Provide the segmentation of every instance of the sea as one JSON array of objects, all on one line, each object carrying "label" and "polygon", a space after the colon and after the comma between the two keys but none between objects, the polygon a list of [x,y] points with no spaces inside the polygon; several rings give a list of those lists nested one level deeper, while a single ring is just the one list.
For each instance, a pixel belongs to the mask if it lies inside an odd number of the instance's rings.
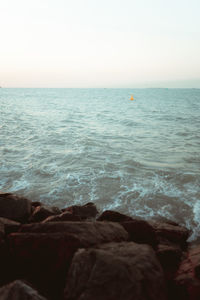
[{"label": "sea", "polygon": [[[62,208],[72,205],[81,205],[90,202],[94,202],[100,212],[104,210],[114,210],[137,218],[175,221],[191,230],[189,241],[196,241],[200,236],[200,89],[169,89],[165,88],[131,89],[56,89],[52,88],[40,89],[14,89],[0,88],[0,191],[5,192],[12,192],[26,197],[34,201],[41,201],[48,205],[53,205]],[[132,94],[135,100],[129,100]]]}]

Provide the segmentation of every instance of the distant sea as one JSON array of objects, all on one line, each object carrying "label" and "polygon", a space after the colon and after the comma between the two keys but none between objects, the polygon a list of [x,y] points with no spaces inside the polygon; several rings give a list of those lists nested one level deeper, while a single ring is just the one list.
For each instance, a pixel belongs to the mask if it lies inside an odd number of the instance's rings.
[{"label": "distant sea", "polygon": [[[34,200],[38,200],[48,204],[63,207],[75,204],[84,204],[91,201],[95,203],[100,211],[108,209],[116,210],[122,213],[147,219],[168,219],[179,223],[192,230],[190,241],[195,240],[200,234],[200,89],[7,89],[1,88],[0,96],[0,190],[19,194]],[[133,93],[134,101],[129,100]]]}]

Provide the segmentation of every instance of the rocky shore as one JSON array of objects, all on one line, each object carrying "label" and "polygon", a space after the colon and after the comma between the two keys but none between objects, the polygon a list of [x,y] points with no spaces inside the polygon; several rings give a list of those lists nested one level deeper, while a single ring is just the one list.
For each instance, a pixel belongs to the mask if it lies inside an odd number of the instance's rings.
[{"label": "rocky shore", "polygon": [[0,264],[1,268],[0,285],[0,300],[12,300],[16,299],[25,300],[130,300],[200,300],[200,246],[192,246],[187,243],[189,231],[173,222],[167,221],[163,222],[143,220],[124,215],[114,211],[105,211],[100,215],[94,203],[88,203],[82,206],[72,206],[61,210],[56,207],[46,206],[39,202],[32,202],[25,198],[9,193],[0,193]]}]

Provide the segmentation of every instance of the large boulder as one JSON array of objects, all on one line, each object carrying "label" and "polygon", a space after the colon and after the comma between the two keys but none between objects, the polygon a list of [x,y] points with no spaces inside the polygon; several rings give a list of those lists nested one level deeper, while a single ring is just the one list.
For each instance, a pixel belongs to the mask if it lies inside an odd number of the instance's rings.
[{"label": "large boulder", "polygon": [[8,236],[9,248],[17,278],[24,278],[33,283],[48,299],[59,299],[65,284],[65,278],[73,256],[76,251],[80,248],[85,248],[94,246],[98,244],[114,241],[120,242],[128,240],[128,234],[120,224],[96,222],[51,222],[47,223],[36,223],[23,225],[18,233],[13,233]]},{"label": "large boulder", "polygon": [[179,245],[171,243],[167,243],[163,244],[160,244],[158,245],[156,253],[159,260],[165,272],[167,278],[170,279],[175,275],[173,274],[177,271],[179,264],[180,264],[183,253]]},{"label": "large boulder", "polygon": [[74,205],[70,207],[64,209],[63,211],[67,211],[74,215],[79,217],[83,220],[88,219],[94,219],[98,213],[98,211],[94,203],[90,202],[86,204],[81,206],[79,205]]},{"label": "large boulder", "polygon": [[135,219],[129,216],[120,213],[115,211],[107,210],[106,210],[99,216],[97,220],[100,221],[105,221],[116,222],[120,223],[129,234],[130,240],[135,242],[138,243],[145,243],[151,245],[155,249],[158,243],[157,237],[154,229],[152,225],[147,222],[147,221],[139,219]]},{"label": "large boulder", "polygon": [[30,217],[32,205],[31,207],[31,201],[23,197],[18,196],[10,193],[0,193],[0,217],[2,217],[16,221],[24,223],[27,222],[28,218]]},{"label": "large boulder", "polygon": [[0,221],[0,242],[4,237],[5,233],[4,224],[3,225]]},{"label": "large boulder", "polygon": [[189,230],[184,227],[178,225],[174,223],[169,223],[152,221],[150,223],[153,227],[157,236],[157,237],[161,244],[163,244],[162,240],[163,241],[164,239],[164,245],[166,240],[170,242],[174,243],[178,245],[184,250],[187,248],[187,240],[189,236]]},{"label": "large boulder", "polygon": [[38,292],[28,285],[23,282],[19,280],[17,280],[7,285],[0,288],[0,299],[3,300],[45,300],[45,298],[39,295]]},{"label": "large boulder", "polygon": [[195,246],[197,247],[192,248],[188,251],[187,256],[181,263],[174,280],[174,288],[172,292],[175,296],[177,300],[199,300],[200,298],[200,246]]},{"label": "large boulder", "polygon": [[164,221],[153,221],[149,222],[153,227],[158,240],[158,244],[156,252],[158,258],[162,266],[168,286],[169,293],[172,288],[170,287],[173,286],[173,280],[176,273],[185,251],[187,247],[187,239],[189,235],[189,230],[173,222],[170,222],[166,220]]},{"label": "large boulder", "polygon": [[129,234],[130,240],[135,242],[137,243],[148,244],[152,246],[155,250],[157,247],[158,242],[157,237],[154,229],[147,221],[141,220],[133,219],[130,221],[124,222],[120,222],[120,223]]},{"label": "large boulder", "polygon": [[0,261],[1,271],[0,282],[0,286],[6,284],[14,279],[14,275],[12,271],[12,263],[11,258],[9,254],[9,250],[6,239],[7,234],[8,234],[14,231],[14,232],[18,230],[20,226],[20,223],[4,218],[1,217],[0,220]]},{"label": "large boulder", "polygon": [[156,258],[153,249],[147,245],[139,245],[132,242],[123,242],[121,243],[111,243],[100,246],[93,249],[82,249],[77,252],[74,257],[68,274],[64,296],[64,300],[125,300],[123,299],[130,300],[162,300],[166,299],[166,293],[163,273],[160,265]]},{"label": "large boulder", "polygon": [[12,269],[9,267],[11,267],[9,254],[6,242],[2,239],[0,239],[0,265],[1,269],[0,282],[0,286],[1,286],[7,283],[11,280],[13,280],[12,273]]},{"label": "large boulder", "polygon": [[18,231],[19,228],[21,224],[20,223],[6,218],[0,217],[0,238],[3,232],[3,234],[7,234],[9,233]]},{"label": "large boulder", "polygon": [[124,241],[128,239],[128,234],[120,224],[109,222],[49,222],[47,223],[41,223],[25,224],[21,226],[19,231],[22,233],[51,233],[49,234],[55,233],[72,234],[77,237],[85,245],[90,245],[94,244],[105,243],[112,241]]},{"label": "large boulder", "polygon": [[13,233],[8,236],[10,259],[12,263],[12,272],[15,278],[24,278],[36,286],[39,291],[49,299],[60,299],[62,291],[64,288],[64,280],[72,258],[74,254],[82,245],[77,237],[71,234],[57,233]]},{"label": "large boulder", "polygon": [[35,208],[30,218],[29,217],[29,222],[40,222],[46,219],[47,217],[52,216],[59,215],[61,213],[60,209],[56,207],[46,206],[41,205],[36,207]]}]

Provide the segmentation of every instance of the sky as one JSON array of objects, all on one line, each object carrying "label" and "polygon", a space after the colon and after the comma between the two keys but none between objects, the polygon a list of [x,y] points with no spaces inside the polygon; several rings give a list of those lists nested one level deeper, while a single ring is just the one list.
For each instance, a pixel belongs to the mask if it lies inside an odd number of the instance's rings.
[{"label": "sky", "polygon": [[200,88],[200,0],[194,0],[49,0],[0,0],[0,87],[70,87],[117,87],[121,88],[154,87],[193,87]]}]

